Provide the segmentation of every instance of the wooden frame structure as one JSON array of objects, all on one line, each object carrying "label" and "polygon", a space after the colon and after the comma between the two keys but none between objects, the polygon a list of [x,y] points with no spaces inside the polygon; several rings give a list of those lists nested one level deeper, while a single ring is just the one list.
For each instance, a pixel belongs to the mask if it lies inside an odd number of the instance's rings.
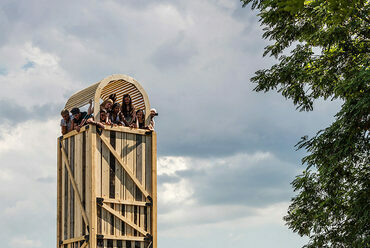
[{"label": "wooden frame structure", "polygon": [[145,91],[139,83],[134,79],[126,75],[120,74],[115,74],[108,77],[99,82],[92,85],[87,88],[76,93],[69,98],[65,106],[66,109],[70,110],[75,107],[79,108],[89,103],[89,99],[94,101],[94,116],[96,120],[99,120],[100,101],[108,98],[110,94],[115,93],[117,94],[117,102],[122,103],[122,96],[127,93],[132,97],[132,101],[136,108],[144,110],[147,122],[150,110],[150,106],[149,99]]},{"label": "wooden frame structure", "polygon": [[[94,126],[90,125],[82,128],[80,132],[74,131],[58,138],[57,229],[57,248],[64,248],[157,248],[157,200],[156,133],[144,130],[125,127],[113,127],[107,126],[103,131]],[[66,108],[80,107],[87,103],[82,92],[94,95],[95,111],[99,108],[99,100],[109,96],[111,91],[105,91],[104,87],[109,86],[119,90],[120,85],[128,85],[127,76],[121,75],[113,75],[92,86],[73,95],[66,104]],[[144,109],[150,109],[149,103],[146,93],[135,80],[135,87],[140,93],[136,99],[136,103],[144,102]],[[126,93],[121,91],[112,91],[118,95]],[[95,88],[95,94],[91,90]],[[98,112],[93,114],[97,116]]]}]

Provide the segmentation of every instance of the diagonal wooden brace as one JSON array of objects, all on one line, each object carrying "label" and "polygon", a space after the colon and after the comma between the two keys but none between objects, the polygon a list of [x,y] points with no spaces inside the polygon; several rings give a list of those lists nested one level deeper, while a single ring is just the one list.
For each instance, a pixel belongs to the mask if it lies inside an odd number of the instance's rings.
[{"label": "diagonal wooden brace", "polygon": [[116,150],[114,149],[110,143],[107,138],[102,135],[100,137],[103,142],[108,148],[115,158],[123,168],[133,181],[140,190],[144,195],[147,198],[151,201],[152,201],[152,198],[151,198],[149,193],[147,192],[143,186],[133,174],[128,167],[122,160],[120,156]]},{"label": "diagonal wooden brace", "polygon": [[61,241],[61,243],[59,244],[64,245],[77,242],[84,240],[85,240],[85,237],[84,236],[80,236],[82,237],[73,238]]},{"label": "diagonal wooden brace", "polygon": [[117,211],[113,209],[109,206],[103,202],[101,206],[106,210],[112,214],[116,217],[129,225],[145,236],[149,234],[148,232],[147,232],[141,228],[124,216],[123,216]]},{"label": "diagonal wooden brace", "polygon": [[67,169],[69,176],[71,182],[74,190],[77,197],[80,209],[84,220],[88,228],[89,224],[88,219],[86,215],[85,210],[83,206],[80,194],[78,190],[77,185],[74,179],[73,174],[70,167],[69,161],[64,148],[63,142],[61,142],[61,147],[62,155],[65,161],[65,165]]},{"label": "diagonal wooden brace", "polygon": [[85,248],[88,244],[90,242],[86,242],[86,240],[80,248]]}]

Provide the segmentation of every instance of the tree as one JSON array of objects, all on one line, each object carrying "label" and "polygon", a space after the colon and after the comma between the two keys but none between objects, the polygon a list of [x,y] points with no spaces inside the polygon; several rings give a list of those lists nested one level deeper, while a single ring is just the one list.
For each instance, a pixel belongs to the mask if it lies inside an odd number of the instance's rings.
[{"label": "tree", "polygon": [[[335,121],[327,128],[318,132],[313,138],[303,137],[297,145],[298,149],[305,149],[309,154],[301,160],[306,169],[291,182],[297,196],[293,197],[287,214],[284,218],[289,228],[301,235],[310,237],[305,247],[370,247],[370,145],[369,138],[370,116],[370,96],[369,92],[370,76],[370,67],[369,38],[370,34],[369,1],[363,0],[241,0],[244,8],[248,4],[259,11],[260,22],[264,29],[263,38],[272,40],[273,44],[266,47],[264,55],[275,56],[278,61],[271,68],[257,71],[251,82],[256,83],[255,92],[277,90],[285,97],[292,100],[300,111],[312,111],[316,99],[323,98],[327,100],[340,99],[343,103],[340,110],[335,116]],[[287,52],[288,48],[293,50]]]}]

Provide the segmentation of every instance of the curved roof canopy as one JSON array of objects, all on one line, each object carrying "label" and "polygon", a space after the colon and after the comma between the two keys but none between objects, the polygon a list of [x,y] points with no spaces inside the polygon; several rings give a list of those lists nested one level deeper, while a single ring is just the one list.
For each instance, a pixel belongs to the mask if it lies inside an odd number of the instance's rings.
[{"label": "curved roof canopy", "polygon": [[122,98],[124,94],[128,94],[131,96],[133,105],[138,109],[146,110],[145,111],[146,120],[150,110],[150,105],[148,97],[145,91],[139,83],[134,79],[126,75],[120,74],[115,74],[106,78],[105,78],[99,82],[92,85],[72,95],[68,100],[65,106],[66,109],[70,110],[75,107],[79,108],[89,103],[89,99],[94,100],[94,115],[97,120],[99,119],[98,113],[100,109],[100,101],[108,99],[110,94],[116,93],[116,102],[122,103]]}]

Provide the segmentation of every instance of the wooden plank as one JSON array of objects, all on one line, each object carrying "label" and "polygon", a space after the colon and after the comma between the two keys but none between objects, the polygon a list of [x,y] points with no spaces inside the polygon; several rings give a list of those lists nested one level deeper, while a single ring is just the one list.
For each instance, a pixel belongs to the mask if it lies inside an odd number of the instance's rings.
[{"label": "wooden plank", "polygon": [[73,131],[69,132],[63,136],[63,139],[66,139],[79,134],[86,131],[89,127],[88,125],[84,126],[80,129],[80,132],[75,131],[77,130],[71,130]]},{"label": "wooden plank", "polygon": [[67,158],[65,151],[63,146],[61,149],[62,150],[62,154],[65,160],[65,168],[67,169],[70,181],[74,190],[76,191],[76,196],[79,203],[79,207],[82,213],[85,223],[89,223],[84,209],[82,205],[80,194],[77,189],[77,186],[75,181],[72,175],[73,175],[71,170],[70,167],[69,162]]},{"label": "wooden plank", "polygon": [[[121,199],[121,195],[122,181],[123,180],[122,175],[122,168],[119,164],[114,157],[115,165],[115,197],[114,201],[118,201]],[[122,159],[122,133],[119,132],[115,132],[116,136],[115,147],[115,149]],[[114,235],[119,237],[122,233],[122,222],[120,221],[115,221],[114,225]],[[121,212],[122,205],[118,204],[114,204],[114,209],[119,212]],[[117,246],[117,242],[115,242],[114,244],[116,248]]]},{"label": "wooden plank", "polygon": [[[152,137],[148,135],[147,137],[146,135],[145,150],[145,186],[147,191],[152,193],[152,144]],[[150,216],[151,216],[151,209],[149,206],[146,210],[146,225],[147,229],[146,230],[151,233],[151,222],[152,220]]]},{"label": "wooden plank", "polygon": [[117,199],[103,198],[104,200],[104,202],[110,203],[121,204],[137,206],[146,206],[146,202],[142,201],[135,201],[123,200]]},{"label": "wooden plank", "polygon": [[[121,195],[122,177],[122,167],[117,163],[119,162],[115,161],[115,199],[121,199]],[[122,158],[122,133],[118,132],[114,132],[116,133],[116,136],[115,149],[120,156],[121,160]]]},{"label": "wooden plank", "polygon": [[[109,198],[111,199],[115,199],[115,194],[116,170],[116,160],[112,153],[110,151],[109,156]],[[116,232],[115,217],[111,214],[109,214],[109,234],[114,235]],[[109,136],[110,138],[110,143],[113,148],[116,149],[116,132],[112,131],[111,131]],[[114,243],[111,239],[108,244],[108,248],[109,247],[113,248]],[[111,203],[111,207],[117,211],[115,204]]]},{"label": "wooden plank", "polygon": [[90,242],[84,242],[82,246],[79,248],[86,248],[89,243]]},{"label": "wooden plank", "polygon": [[112,214],[116,217],[123,221],[136,230],[145,236],[146,235],[149,233],[142,229],[134,223],[129,219],[124,216],[123,216],[118,212],[116,211],[107,204],[103,202],[102,207],[103,208]]},{"label": "wooden plank", "polygon": [[[63,148],[63,144],[61,150],[62,152],[63,161],[64,179],[64,223],[63,227],[64,231],[64,239],[68,239],[69,237],[69,197],[70,193],[69,186],[69,177],[68,172],[66,169],[65,164],[68,163],[68,159],[66,155],[65,157],[62,148]],[[67,139],[63,142],[65,146],[65,147],[69,147],[68,139]]]},{"label": "wooden plank", "polygon": [[146,136],[145,155],[145,187],[148,192],[152,192],[151,184],[152,180],[152,165],[151,160],[152,162],[152,155],[151,157],[152,151],[152,137],[150,136]]},{"label": "wooden plank", "polygon": [[73,238],[65,240],[64,239],[62,244],[64,244],[62,245],[78,242],[86,239],[85,238],[84,236],[80,236],[80,237]]},{"label": "wooden plank", "polygon": [[93,190],[92,181],[92,177],[94,174],[92,166],[93,160],[92,155],[93,157],[92,146],[92,129],[88,129],[86,133],[84,134],[85,136],[85,147],[83,148],[85,153],[85,182],[86,180],[85,189],[85,208],[87,216],[90,222],[90,226],[88,226],[86,222],[85,225],[85,234],[87,234],[91,235],[93,234],[91,233],[95,231],[95,227],[94,224],[96,220],[96,216],[95,214],[93,218],[92,209],[92,198],[96,198],[97,197],[92,197],[93,192],[95,192],[95,190]]},{"label": "wooden plank", "polygon": [[[145,188],[145,150],[146,137],[144,136],[136,135],[137,141],[137,150],[136,173],[137,171],[136,176],[141,183],[142,183],[144,188]],[[137,206],[138,210],[138,226],[143,229],[145,230],[145,223],[144,225],[145,219],[144,206]],[[136,200],[141,201],[145,200],[140,191]],[[140,247],[143,248],[144,243],[140,243]]]},{"label": "wooden plank", "polygon": [[[95,178],[96,196],[93,195],[92,197],[96,197],[97,196],[102,197],[102,142],[99,135],[96,132],[96,128],[94,128],[95,137],[96,143],[96,151],[95,149],[96,154],[94,162],[96,165],[95,171],[96,175]],[[101,207],[98,206],[96,209],[97,213],[97,230],[96,230],[98,234],[102,234],[103,225],[102,224],[102,217],[103,219]],[[96,218],[93,214],[93,218]]]},{"label": "wooden plank", "polygon": [[96,153],[97,153],[95,158],[96,168],[96,175],[95,179],[96,185],[96,192],[97,196],[102,197],[102,184],[101,180],[102,176],[102,143],[99,135],[96,135]]},{"label": "wooden plank", "polygon": [[[122,170],[122,178],[121,199],[124,200],[128,199],[127,192],[127,183],[129,176],[127,176],[125,170],[121,166]],[[121,154],[122,161],[126,164],[127,164],[127,133],[121,133],[122,137],[121,143],[122,147]],[[126,236],[128,235],[128,231],[127,228],[126,223],[122,222],[121,223],[121,235]],[[127,216],[127,210],[126,205],[121,205],[121,211],[122,215]],[[123,247],[126,247],[126,241],[125,241],[123,242],[122,243]]]},{"label": "wooden plank", "polygon": [[[106,146],[102,146],[102,177],[101,181],[102,189],[102,197],[105,198],[109,198],[109,174],[110,176],[109,159],[110,152],[109,150]],[[103,210],[102,213],[102,235],[106,235],[110,234],[109,215],[110,214]],[[103,131],[102,136],[105,138],[109,137],[109,131]]]},{"label": "wooden plank", "polygon": [[156,132],[152,132],[152,183],[152,195],[153,203],[151,216],[152,218],[151,222],[152,226],[152,230],[153,244],[153,248],[157,248],[157,141]]},{"label": "wooden plank", "polygon": [[[133,179],[136,179],[134,175],[133,174],[133,154],[132,149],[133,151],[134,144],[133,140],[134,136],[133,134],[126,133],[126,158],[127,162],[125,170],[126,174],[126,179],[125,183],[126,187],[126,200],[133,201],[134,199],[134,184]],[[134,216],[133,206],[127,205],[125,207],[126,212],[125,217],[131,221],[132,223]],[[134,234],[134,229],[129,225],[125,222],[126,235],[129,236],[133,236]],[[126,242],[129,247],[131,246],[133,242]]]},{"label": "wooden plank", "polygon": [[[90,218],[90,211],[88,197],[86,196],[90,195],[86,192],[88,188],[88,184],[89,180],[87,180],[87,156],[86,152],[87,138],[87,132],[83,132],[85,133],[82,133],[82,149],[82,170],[81,174],[82,178],[82,200],[83,206],[86,212],[87,217]],[[81,215],[82,220],[82,224],[81,229],[82,235],[87,235],[86,224],[84,221],[82,216]]]},{"label": "wooden plank", "polygon": [[90,239],[89,242],[89,248],[93,248],[97,247],[97,239],[95,238],[97,233],[97,206],[96,201],[97,191],[96,187],[97,169],[97,164],[99,160],[98,157],[99,152],[97,149],[97,145],[96,128],[90,128],[87,133],[87,180],[88,182],[87,189],[89,192],[87,195],[87,209],[90,209],[89,217],[91,218],[89,230]]},{"label": "wooden plank", "polygon": [[57,247],[59,246],[59,242],[63,239],[62,236],[62,206],[63,202],[62,187],[63,186],[62,182],[63,178],[62,161],[62,157],[60,147],[61,138],[58,138],[57,143],[57,240],[56,238],[57,243]]},{"label": "wooden plank", "polygon": [[144,237],[140,237],[128,236],[120,236],[108,235],[104,235],[104,239],[118,240],[122,240],[139,241],[144,241]]},{"label": "wooden plank", "polygon": [[127,175],[130,176],[131,179],[142,192],[145,196],[146,197],[150,195],[145,189],[139,181],[138,181],[133,173],[134,169],[134,164],[136,159],[134,155],[135,151],[135,145],[133,141],[133,139],[128,149],[130,149],[127,156],[128,158],[127,164],[123,163],[123,162],[120,158],[120,156],[109,143],[109,142],[106,137],[102,136],[100,136],[101,139],[106,146],[112,153],[120,164],[124,169],[125,170]]},{"label": "wooden plank", "polygon": [[[74,229],[75,219],[75,206],[74,208],[75,202],[75,191],[78,191],[76,182],[74,186],[73,186],[71,181],[69,186],[70,190],[70,210],[69,214],[70,218],[69,229],[70,229],[69,238],[71,238],[75,237]],[[69,138],[70,142],[69,151],[69,164],[71,173],[69,175],[70,179],[73,179],[75,182],[75,172],[74,168],[75,164],[75,149],[74,151],[75,145],[75,136],[73,136]]]},{"label": "wooden plank", "polygon": [[[81,196],[82,207],[84,208],[84,204],[82,198],[83,193],[82,186],[82,139],[83,135],[82,133],[75,136],[75,178],[77,186],[78,192],[80,192]],[[73,236],[77,237],[82,236],[82,215],[80,211],[75,211],[75,225],[74,229],[75,231],[75,235]],[[78,209],[78,204],[75,200],[74,209]]]},{"label": "wooden plank", "polygon": [[105,126],[105,130],[109,131],[113,131],[125,133],[132,134],[137,134],[147,136],[148,134],[147,135],[148,130],[142,129],[133,128],[122,126]]}]

